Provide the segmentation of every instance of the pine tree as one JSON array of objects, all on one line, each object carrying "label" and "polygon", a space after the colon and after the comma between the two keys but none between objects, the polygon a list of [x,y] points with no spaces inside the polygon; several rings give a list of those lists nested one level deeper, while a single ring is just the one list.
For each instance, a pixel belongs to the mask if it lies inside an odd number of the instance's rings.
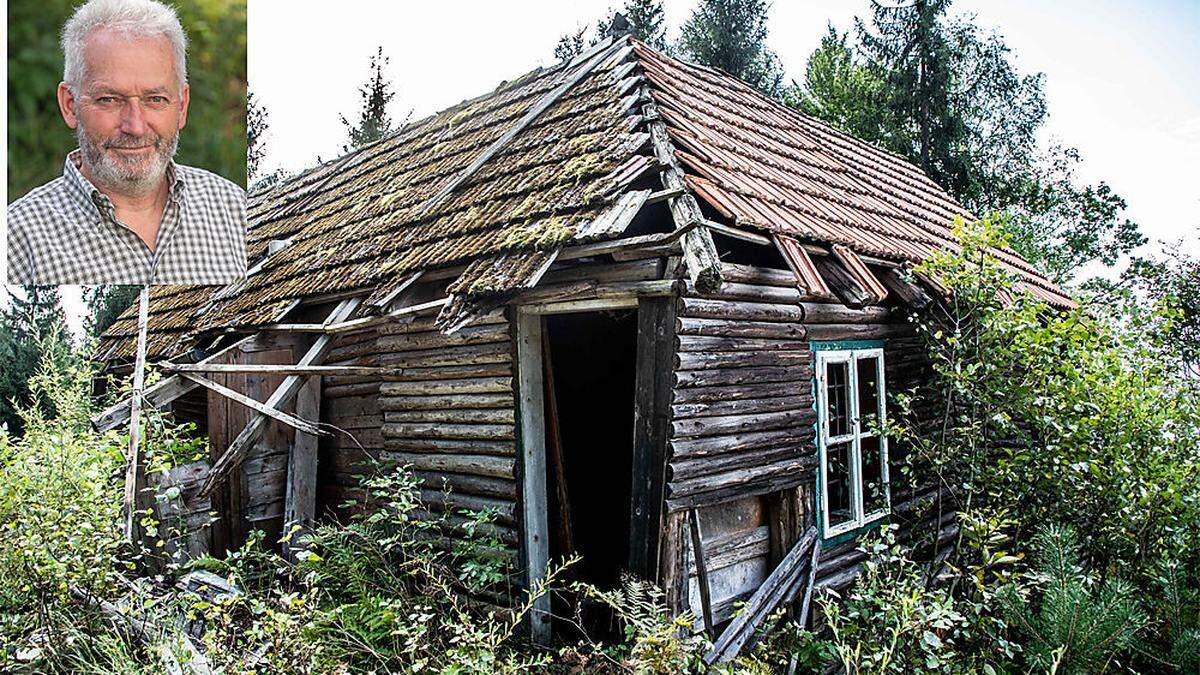
[{"label": "pine tree", "polygon": [[370,75],[364,86],[360,87],[361,107],[357,121],[352,123],[342,115],[341,120],[348,130],[349,142],[343,146],[344,153],[363,146],[382,138],[393,130],[393,123],[388,114],[388,107],[395,95],[391,83],[385,78],[383,70],[390,59],[382,54],[381,45],[370,59]]},{"label": "pine tree", "polygon": [[30,401],[29,379],[36,371],[42,358],[42,346],[51,336],[62,332],[65,321],[60,302],[60,294],[58,286],[10,286],[9,305],[0,312],[0,424],[6,425],[9,432],[17,435],[21,434],[22,424],[15,407],[28,405]]},{"label": "pine tree", "polygon": [[265,136],[269,127],[267,109],[255,99],[253,92],[247,94],[247,180],[252,183],[259,178],[258,174],[261,163],[266,153]]},{"label": "pine tree", "polygon": [[[634,37],[661,51],[667,50],[666,30],[662,0],[627,0],[620,11],[629,25],[629,33]],[[594,46],[607,35],[618,12],[610,11],[608,15],[596,21],[594,30],[590,39],[584,39],[589,29],[586,23],[575,31],[563,34],[556,45],[555,58],[561,61],[570,60],[584,51],[586,45]]]},{"label": "pine tree", "polygon": [[88,315],[85,319],[85,329],[88,335],[97,338],[114,323],[123,312],[137,301],[140,287],[132,285],[101,285],[85,289],[83,296],[89,311]]},{"label": "pine tree", "polygon": [[677,49],[685,58],[699,64],[720,69],[744,81],[770,96],[778,96],[781,92],[783,70],[776,55],[764,44],[768,33],[767,23],[769,6],[768,0],[702,0],[684,25]]},{"label": "pine tree", "polygon": [[572,33],[568,33],[561,36],[555,48],[554,54],[556,59],[560,61],[569,61],[584,51],[584,36],[588,28],[586,24],[579,27],[577,31]]}]

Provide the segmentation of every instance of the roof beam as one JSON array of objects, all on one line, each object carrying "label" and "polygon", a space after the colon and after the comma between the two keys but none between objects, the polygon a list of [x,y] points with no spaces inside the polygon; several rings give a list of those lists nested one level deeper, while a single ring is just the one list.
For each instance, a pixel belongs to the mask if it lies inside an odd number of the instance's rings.
[{"label": "roof beam", "polygon": [[[216,393],[251,409],[271,417],[300,431],[315,435],[331,435],[322,430],[314,423],[309,421],[268,406],[250,397],[197,374],[192,368],[216,368],[225,364],[200,365],[188,364],[189,369],[180,373],[183,377]],[[226,370],[216,372],[231,372]]]}]

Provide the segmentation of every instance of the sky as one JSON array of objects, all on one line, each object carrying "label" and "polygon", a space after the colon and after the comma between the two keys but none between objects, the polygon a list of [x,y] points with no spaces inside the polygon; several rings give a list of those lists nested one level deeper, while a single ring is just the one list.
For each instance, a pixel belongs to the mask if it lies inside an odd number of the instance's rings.
[{"label": "sky", "polygon": [[[248,72],[251,90],[269,111],[266,169],[299,170],[339,155],[347,133],[339,118],[355,115],[370,56],[380,44],[389,60],[385,71],[396,88],[392,117],[417,119],[488,91],[538,65],[550,65],[558,38],[619,6],[619,0],[578,0],[569,3],[549,0],[394,2],[375,0],[249,0]],[[1046,137],[1080,149],[1083,157],[1080,177],[1090,182],[1105,180],[1128,201],[1127,213],[1154,242],[1184,240],[1186,250],[1200,254],[1200,54],[1200,0],[1055,0],[957,0],[951,11],[976,14],[980,24],[1001,32],[1020,71],[1045,73],[1049,116]],[[768,44],[779,56],[789,78],[801,79],[806,61],[831,20],[840,31],[852,29],[854,15],[868,16],[868,0],[776,0],[771,8]],[[668,38],[674,38],[697,0],[666,0]],[[73,328],[82,324],[78,289],[66,289],[64,300]]]}]

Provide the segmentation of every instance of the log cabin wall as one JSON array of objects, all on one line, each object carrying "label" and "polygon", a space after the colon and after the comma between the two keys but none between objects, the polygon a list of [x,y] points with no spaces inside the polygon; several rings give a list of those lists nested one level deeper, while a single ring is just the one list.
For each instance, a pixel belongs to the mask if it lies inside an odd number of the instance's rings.
[{"label": "log cabin wall", "polygon": [[350,515],[343,505],[349,498],[364,503],[360,480],[379,468],[408,464],[422,481],[421,496],[429,511],[417,515],[446,517],[446,544],[462,535],[467,519],[456,511],[492,509],[498,514],[491,530],[506,547],[504,555],[515,558],[518,541],[514,512],[516,508],[515,457],[515,418],[512,378],[512,345],[509,325],[503,313],[497,310],[448,336],[437,331],[432,314],[383,324],[373,329],[339,336],[326,362],[331,365],[370,365],[412,369],[398,376],[325,376],[322,383],[321,420],[350,432],[320,438],[318,468],[318,513],[343,517]]},{"label": "log cabin wall", "polygon": [[[667,564],[660,568],[660,578],[676,608],[699,611],[697,572],[688,534],[690,509],[697,506],[711,589],[714,620],[721,621],[736,602],[746,599],[805,528],[814,522],[818,459],[811,341],[883,340],[887,394],[903,391],[928,380],[928,360],[905,310],[895,308],[896,300],[855,309],[838,302],[801,298],[791,273],[763,267],[723,264],[725,283],[719,294],[702,295],[689,286],[678,298],[675,365],[667,489],[667,530],[664,534],[663,558],[675,561],[687,574],[681,575]],[[899,464],[904,448],[892,446],[890,450],[893,522],[901,524],[900,540],[953,537],[953,512],[947,507],[941,514],[941,527],[934,527],[935,517],[915,508],[919,500],[930,500],[934,493],[902,484]],[[833,539],[822,552],[818,586],[844,589],[853,579],[863,558],[853,537]],[[716,517],[722,511],[748,514],[740,520]]]}]

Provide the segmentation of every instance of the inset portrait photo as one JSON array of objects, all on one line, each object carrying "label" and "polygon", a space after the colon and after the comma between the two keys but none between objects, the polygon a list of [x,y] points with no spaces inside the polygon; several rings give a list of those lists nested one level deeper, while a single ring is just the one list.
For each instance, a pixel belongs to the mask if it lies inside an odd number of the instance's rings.
[{"label": "inset portrait photo", "polygon": [[245,277],[246,191],[246,0],[190,0],[174,6],[155,0],[11,0],[8,10],[9,44],[7,279],[9,284],[224,284]]}]

